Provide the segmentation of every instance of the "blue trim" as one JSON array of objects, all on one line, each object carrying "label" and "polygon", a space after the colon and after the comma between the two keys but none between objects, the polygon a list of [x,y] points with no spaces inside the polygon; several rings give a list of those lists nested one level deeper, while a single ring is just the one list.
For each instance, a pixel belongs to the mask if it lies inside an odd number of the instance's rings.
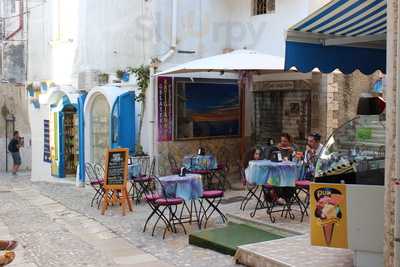
[{"label": "blue trim", "polygon": [[386,72],[386,50],[335,46],[323,46],[318,44],[314,44],[286,41],[285,70],[289,70],[292,67],[296,67],[298,71],[306,73],[311,71],[315,68],[319,68],[320,71],[324,73],[330,73],[337,69],[346,74],[349,74],[358,69],[359,70],[366,75],[371,74],[377,70],[381,70],[382,72]]},{"label": "blue trim", "polygon": [[79,121],[79,130],[78,128],[79,136],[79,180],[81,184],[84,184],[85,180],[85,142],[84,138],[85,136],[84,109],[84,105],[87,94],[86,91],[83,95],[82,93],[78,98],[78,109],[77,109]]},{"label": "blue trim", "polygon": [[58,177],[63,178],[65,177],[65,172],[64,165],[65,161],[64,146],[64,113],[62,112],[58,112],[58,128],[59,126],[58,137],[59,144],[58,149],[59,147],[58,156],[59,154],[58,161],[58,167],[57,165],[58,171]]},{"label": "blue trim", "polygon": [[[135,114],[135,94],[132,90],[119,96],[113,105],[110,115],[110,144],[112,148],[118,148],[120,147],[129,149],[129,153],[133,154],[135,147],[135,124],[136,119]],[[116,119],[112,117],[115,111],[116,115]]]}]

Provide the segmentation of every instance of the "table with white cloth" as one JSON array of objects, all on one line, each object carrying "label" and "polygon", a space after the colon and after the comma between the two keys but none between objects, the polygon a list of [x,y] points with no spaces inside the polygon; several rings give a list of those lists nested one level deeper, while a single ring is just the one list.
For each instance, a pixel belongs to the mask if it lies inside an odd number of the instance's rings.
[{"label": "table with white cloth", "polygon": [[250,184],[261,185],[265,185],[267,184],[275,186],[284,187],[295,187],[295,182],[298,178],[300,174],[300,165],[290,161],[275,162],[268,160],[258,160],[256,161],[250,161],[248,167],[245,171],[247,180]]},{"label": "table with white cloth", "polygon": [[[159,177],[159,181],[162,186],[158,185],[158,190],[160,194],[167,198],[181,198],[185,201],[182,210],[186,209],[188,213],[187,221],[183,222],[189,222],[196,221],[200,229],[200,207],[196,203],[197,200],[200,200],[203,194],[203,186],[202,179],[201,175],[195,174],[187,174],[184,176],[174,175]],[[193,213],[195,218],[193,221]]]},{"label": "table with white cloth", "polygon": [[[203,188],[202,179],[201,175],[195,174],[186,174],[185,176],[173,175],[161,177],[159,179],[165,191],[166,197],[171,198],[181,198],[187,201],[192,200],[198,199],[202,196],[203,192]],[[164,193],[163,191],[159,193]]]},{"label": "table with white cloth", "polygon": [[[275,217],[272,216],[272,213],[281,212],[281,216],[285,215],[285,217],[289,215],[291,219],[295,219],[292,210],[292,204],[298,203],[298,197],[296,192],[295,181],[302,175],[303,165],[291,161],[275,162],[268,160],[259,160],[257,161],[250,161],[248,167],[245,171],[246,179],[249,184],[258,187],[263,194],[262,196],[257,197],[257,203],[255,209],[250,215],[254,216],[257,210],[262,209],[266,209],[269,216],[272,222],[275,222]],[[276,210],[274,208],[281,205],[282,209]]]}]

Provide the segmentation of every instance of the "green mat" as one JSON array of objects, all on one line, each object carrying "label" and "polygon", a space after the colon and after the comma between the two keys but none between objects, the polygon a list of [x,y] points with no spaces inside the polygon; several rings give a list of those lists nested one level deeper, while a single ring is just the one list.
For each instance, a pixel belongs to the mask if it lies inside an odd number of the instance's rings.
[{"label": "green mat", "polygon": [[230,255],[234,255],[238,246],[247,244],[279,239],[284,237],[277,235],[256,228],[245,224],[239,224],[229,223],[228,225],[222,228],[213,229],[200,231],[189,235],[189,244],[217,251],[221,253]]}]

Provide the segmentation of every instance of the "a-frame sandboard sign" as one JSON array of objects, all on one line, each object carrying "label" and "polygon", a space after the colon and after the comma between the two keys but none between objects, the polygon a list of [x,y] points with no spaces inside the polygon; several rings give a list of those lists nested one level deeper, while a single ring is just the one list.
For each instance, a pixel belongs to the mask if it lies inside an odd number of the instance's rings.
[{"label": "a-frame sandboard sign", "polygon": [[131,200],[128,195],[127,189],[128,175],[128,149],[124,148],[120,148],[116,149],[111,149],[106,151],[104,186],[103,206],[102,207],[101,214],[104,215],[111,201],[113,203],[118,202],[117,196],[119,195],[119,201],[122,208],[122,214],[125,215],[127,207],[132,212],[132,204]]}]

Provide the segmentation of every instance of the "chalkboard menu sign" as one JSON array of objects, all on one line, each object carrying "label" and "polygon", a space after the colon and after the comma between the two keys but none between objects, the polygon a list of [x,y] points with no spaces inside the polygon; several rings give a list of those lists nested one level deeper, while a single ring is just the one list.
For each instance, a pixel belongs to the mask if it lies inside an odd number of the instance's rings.
[{"label": "chalkboard menu sign", "polygon": [[127,163],[128,165],[128,149],[113,149],[107,151],[106,172],[105,186],[112,188],[119,188],[126,185],[127,181],[128,171]]},{"label": "chalkboard menu sign", "polygon": [[[122,214],[125,216],[126,210],[132,211],[132,203],[127,191],[128,165],[128,148],[121,148],[119,149],[115,149],[107,150],[106,155],[104,192],[103,197],[103,206],[101,212],[104,215],[110,203],[114,204],[115,202],[119,202],[121,206],[122,210]],[[118,194],[119,198],[116,197]],[[112,192],[112,194],[108,193]]]}]

